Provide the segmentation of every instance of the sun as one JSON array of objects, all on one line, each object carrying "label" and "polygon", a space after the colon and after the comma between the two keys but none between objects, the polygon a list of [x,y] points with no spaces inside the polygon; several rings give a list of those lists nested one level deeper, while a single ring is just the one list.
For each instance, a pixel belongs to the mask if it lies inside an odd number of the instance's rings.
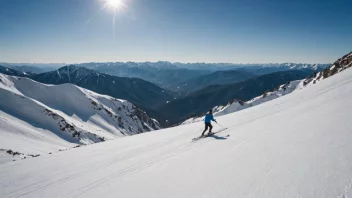
[{"label": "sun", "polygon": [[117,10],[121,9],[125,6],[123,0],[105,0],[106,2],[106,6],[112,9]]},{"label": "sun", "polygon": [[128,1],[126,0],[99,0],[103,2],[103,8],[110,11],[113,15],[112,20],[112,24],[113,34],[115,37],[115,25],[116,19],[118,15],[118,13],[120,13],[124,12],[127,8],[125,1]]}]

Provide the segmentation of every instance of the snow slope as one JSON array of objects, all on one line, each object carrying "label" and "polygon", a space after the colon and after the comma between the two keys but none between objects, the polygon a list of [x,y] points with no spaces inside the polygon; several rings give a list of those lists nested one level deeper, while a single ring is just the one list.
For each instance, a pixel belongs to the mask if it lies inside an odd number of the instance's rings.
[{"label": "snow slope", "polygon": [[29,79],[4,75],[0,73],[0,149],[7,150],[11,149],[18,152],[29,154],[33,153],[38,154],[49,151],[54,151],[63,146],[71,146],[75,144],[89,144],[114,139],[125,136],[159,129],[159,123],[155,120],[129,102],[98,94],[71,84],[66,84],[55,86],[42,84]]},{"label": "snow slope", "polygon": [[[219,117],[218,122],[229,129],[207,138],[192,143],[191,139],[199,135],[203,127],[203,123],[196,123],[139,135],[84,147],[43,157],[0,165],[0,197],[125,197],[241,197],[272,198],[295,197],[309,198],[348,197],[352,197],[352,121],[352,68],[335,75],[317,84],[279,98],[245,110]],[[215,126],[214,131],[218,131],[221,127]]]},{"label": "snow slope", "polygon": [[[14,159],[21,159],[25,157],[30,157],[27,155],[41,155],[75,146],[75,144],[68,142],[56,135],[47,131],[33,126],[17,118],[5,113],[2,111],[0,111],[0,151],[0,164],[11,161]],[[5,151],[11,150],[15,152],[21,151],[22,155],[10,155]]]}]

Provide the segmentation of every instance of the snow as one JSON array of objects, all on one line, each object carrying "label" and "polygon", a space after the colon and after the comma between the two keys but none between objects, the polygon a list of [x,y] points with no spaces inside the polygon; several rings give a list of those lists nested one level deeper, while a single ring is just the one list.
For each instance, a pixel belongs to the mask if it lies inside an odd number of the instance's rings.
[{"label": "snow", "polygon": [[[101,95],[76,86],[71,84],[64,84],[56,86],[42,84],[26,78],[19,78],[0,74],[0,149],[11,150],[27,154],[40,154],[57,151],[63,147],[72,147],[78,144],[85,145],[118,138],[158,129],[160,128],[159,124],[156,120],[152,119],[128,101],[113,98],[109,96]],[[0,156],[0,162],[9,161],[4,159]]]},{"label": "snow", "polygon": [[[352,115],[352,68],[324,80],[317,84],[245,110],[225,115],[217,118],[218,122],[229,129],[210,137],[192,143],[191,139],[199,135],[204,127],[202,123],[190,124],[129,137],[92,145],[46,156],[8,163],[0,165],[0,197],[108,197],[217,197],[269,197],[273,198],[292,197],[352,197],[352,143],[352,123],[350,119]],[[221,128],[214,124],[214,132]]]},{"label": "snow", "polygon": [[[75,146],[75,144],[70,143],[64,140],[52,133],[46,130],[36,128],[29,124],[12,116],[0,111],[0,127],[1,125],[0,134],[0,149],[10,150],[16,151],[20,151],[27,154],[41,154],[39,155],[47,154],[50,152]],[[14,158],[0,151],[0,164],[5,162],[12,161]],[[23,156],[19,156],[17,157],[23,158]]]}]

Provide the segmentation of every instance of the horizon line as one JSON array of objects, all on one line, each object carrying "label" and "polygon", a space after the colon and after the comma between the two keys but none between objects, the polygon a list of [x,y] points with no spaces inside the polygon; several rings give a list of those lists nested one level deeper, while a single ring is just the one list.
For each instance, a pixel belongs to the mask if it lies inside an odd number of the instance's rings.
[{"label": "horizon line", "polygon": [[173,64],[219,64],[238,65],[254,65],[277,64],[307,64],[312,65],[319,64],[323,65],[324,64],[332,64],[331,62],[329,63],[317,63],[297,62],[263,62],[253,63],[249,63],[221,62],[180,62],[160,61],[122,61],[110,62],[112,61],[106,62],[100,62],[92,61],[90,62],[84,62],[68,63],[48,62],[31,62],[33,63],[27,62],[0,62],[0,64],[21,64],[25,65],[32,64],[30,65],[41,64],[52,64],[71,65],[83,64],[96,63],[144,63],[158,63],[163,62]]}]

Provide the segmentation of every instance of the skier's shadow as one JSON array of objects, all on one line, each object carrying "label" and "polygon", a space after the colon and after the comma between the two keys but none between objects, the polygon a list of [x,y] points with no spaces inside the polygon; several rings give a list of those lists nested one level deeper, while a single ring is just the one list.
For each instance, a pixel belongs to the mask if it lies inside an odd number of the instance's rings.
[{"label": "skier's shadow", "polygon": [[225,137],[218,136],[215,134],[211,134],[213,135],[208,136],[217,140],[227,140],[230,135],[225,136]]}]

